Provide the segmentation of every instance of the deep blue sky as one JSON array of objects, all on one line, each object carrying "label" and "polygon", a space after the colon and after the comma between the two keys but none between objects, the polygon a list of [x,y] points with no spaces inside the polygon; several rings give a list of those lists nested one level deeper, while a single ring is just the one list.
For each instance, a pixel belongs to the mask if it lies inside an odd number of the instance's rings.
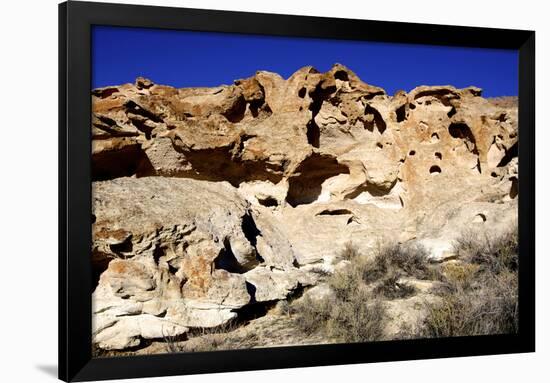
[{"label": "deep blue sky", "polygon": [[92,88],[132,82],[139,76],[147,77],[159,84],[181,87],[216,86],[222,84],[230,84],[236,79],[252,76],[258,69],[276,72],[286,78],[303,66],[312,65],[322,72],[327,70],[337,61],[353,70],[364,82],[383,87],[390,95],[400,88],[408,91],[419,85],[453,85],[457,87],[478,86],[484,89],[483,95],[487,97],[493,96],[518,95],[518,51],[367,42],[217,33],[95,26],[92,33]]}]

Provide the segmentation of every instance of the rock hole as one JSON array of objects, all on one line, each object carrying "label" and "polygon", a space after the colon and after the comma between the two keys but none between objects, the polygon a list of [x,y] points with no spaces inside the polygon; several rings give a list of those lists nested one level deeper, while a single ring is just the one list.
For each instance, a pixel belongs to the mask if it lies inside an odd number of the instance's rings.
[{"label": "rock hole", "polygon": [[309,105],[309,109],[312,113],[312,118],[307,124],[307,132],[306,132],[308,143],[314,147],[319,148],[320,142],[320,130],[315,121],[315,117],[319,112],[321,108],[323,101],[329,98],[331,94],[336,91],[336,86],[329,86],[323,89],[320,82],[309,94],[312,100],[311,104]]},{"label": "rock hole", "polygon": [[227,271],[233,273],[241,274],[249,270],[241,265],[236,258],[231,248],[230,242],[228,238],[225,238],[223,242],[224,246],[220,251],[218,255],[214,261],[214,265],[215,269],[222,269]]},{"label": "rock hole", "polygon": [[414,150],[410,150],[409,154],[410,156],[414,156],[416,153],[416,151]]},{"label": "rock hole", "polygon": [[[275,307],[279,300],[275,300],[264,302],[257,302],[256,297],[256,287],[251,283],[247,281],[246,286],[248,293],[251,297],[250,303],[233,311],[238,315],[234,322],[230,322],[236,326],[246,324],[253,320],[264,316]],[[286,300],[290,302],[302,296],[304,291],[304,287],[299,282],[294,290],[293,290],[287,295]]]},{"label": "rock hole", "polygon": [[168,263],[168,269],[170,274],[174,275],[180,270],[172,265],[173,264]]},{"label": "rock hole", "polygon": [[92,90],[92,95],[93,95],[102,99],[109,97],[113,94],[119,92],[119,89],[115,87],[109,87],[111,88],[96,89]]},{"label": "rock hole", "polygon": [[272,111],[269,106],[265,101],[266,100],[262,99],[260,100],[255,100],[251,101],[248,103],[249,107],[251,113],[254,118],[258,117],[260,115],[260,111],[266,115],[271,115]]},{"label": "rock hole", "polygon": [[256,247],[257,243],[257,237],[261,236],[261,232],[258,228],[252,216],[247,212],[242,219],[241,228],[245,237],[251,244],[255,250],[255,256],[257,263],[262,263],[265,261],[258,252]]},{"label": "rock hole", "polygon": [[316,214],[316,215],[320,216],[321,215],[327,215],[331,216],[340,215],[353,215],[353,212],[347,209],[326,209],[322,211]]},{"label": "rock hole", "polygon": [[300,204],[306,204],[314,202],[320,196],[322,189],[322,183],[329,178],[341,174],[349,174],[349,170],[347,166],[341,164],[332,156],[325,154],[313,153],[310,157],[306,158],[297,168],[294,173],[289,179],[289,186],[286,199],[289,204],[294,207]]},{"label": "rock hole", "polygon": [[403,122],[406,118],[406,105],[404,105],[396,109],[396,114],[397,122]]},{"label": "rock hole", "polygon": [[146,176],[154,174],[154,169],[149,159],[143,150],[140,144],[136,143],[130,143],[119,148],[111,150],[106,150],[92,154],[92,181],[100,181],[107,180],[119,177],[129,177],[135,175],[139,177]]},{"label": "rock hole", "polygon": [[315,117],[321,108],[323,101],[329,99],[332,93],[336,92],[336,86],[332,85],[325,88],[322,87],[322,83],[318,83],[313,91],[309,92],[312,102],[309,107],[312,112],[312,118],[316,118]]},{"label": "rock hole", "polygon": [[475,215],[472,221],[474,223],[482,223],[486,222],[487,219],[485,215],[481,213],[480,213],[476,215]]},{"label": "rock hole", "polygon": [[312,146],[316,148],[319,148],[320,144],[320,130],[313,118],[307,123],[306,129],[307,127],[307,133],[306,131],[307,139],[308,143]]},{"label": "rock hole", "polygon": [[472,142],[476,142],[471,131],[468,125],[463,123],[451,123],[448,129],[450,134],[453,138],[468,139],[472,141]]},{"label": "rock hole", "polygon": [[437,133],[433,133],[431,136],[431,139],[432,143],[438,142],[439,140],[439,135]]},{"label": "rock hole", "polygon": [[412,103],[410,103],[409,106],[410,109],[415,109],[416,107],[416,105]]},{"label": "rock hole", "polygon": [[453,138],[465,140],[466,145],[469,151],[473,152],[473,153],[477,154],[477,151],[475,138],[470,128],[467,124],[463,123],[451,123],[448,129],[449,133]]},{"label": "rock hole", "polygon": [[378,111],[371,106],[367,104],[365,108],[365,115],[371,115],[373,118],[371,123],[370,121],[370,125],[366,127],[367,129],[372,131],[372,125],[376,126],[376,127],[380,133],[381,134],[383,134],[386,129],[386,124],[381,115]]},{"label": "rock hole", "polygon": [[362,99],[366,101],[371,100],[376,97],[385,95],[384,94],[384,91],[381,91],[377,92],[372,92],[363,96]]},{"label": "rock hole", "polygon": [[438,160],[442,160],[442,154],[439,152],[435,152],[434,154],[435,158],[440,159]]},{"label": "rock hole", "polygon": [[440,167],[436,165],[432,165],[429,170],[430,174],[435,175],[435,174],[439,174],[441,173],[441,169]]},{"label": "rock hole", "polygon": [[261,231],[257,227],[253,218],[248,212],[242,218],[241,228],[247,240],[255,247],[257,243],[257,236],[261,235]]},{"label": "rock hole", "polygon": [[109,245],[110,250],[114,253],[118,255],[124,255],[133,251],[132,235],[129,235],[125,240],[120,243],[114,244]]},{"label": "rock hole", "polygon": [[304,98],[306,94],[307,90],[305,87],[303,87],[299,90],[298,95],[300,98]]},{"label": "rock hole", "polygon": [[456,98],[455,92],[450,89],[444,88],[440,88],[438,89],[427,89],[419,92],[414,96],[415,100],[419,99],[419,98],[431,96],[436,98],[441,101],[444,105],[448,105],[450,97]]},{"label": "rock hole", "polygon": [[475,167],[473,169],[478,171],[479,175],[480,174],[482,173],[481,168],[480,161],[478,157],[477,160]]},{"label": "rock hole", "polygon": [[498,176],[499,175],[495,172],[491,172],[491,177],[497,178]]},{"label": "rock hole", "polygon": [[94,289],[98,285],[101,274],[107,270],[110,262],[115,258],[113,256],[97,251],[93,251],[91,256],[92,272],[92,286]]},{"label": "rock hole", "polygon": [[456,108],[453,106],[452,106],[450,111],[447,114],[448,117],[450,118],[456,114]]},{"label": "rock hole", "polygon": [[144,108],[133,101],[129,100],[130,101],[127,101],[125,105],[129,112],[143,117],[157,123],[162,123],[163,121],[159,116]]},{"label": "rock hole", "polygon": [[343,81],[349,81],[348,73],[347,72],[343,70],[339,70],[334,73],[334,78]]},{"label": "rock hole", "polygon": [[[247,291],[251,298],[250,304],[251,303],[255,303],[256,301],[255,295],[256,293],[256,288],[254,285],[247,281],[245,281]],[[238,317],[240,317],[239,314]]]},{"label": "rock hole", "polygon": [[377,148],[382,149],[383,148],[383,144],[379,142],[376,144]]},{"label": "rock hole", "polygon": [[[191,170],[180,173],[179,176],[183,176],[189,178],[212,181],[227,181],[236,187],[242,182],[253,180],[268,180],[274,183],[278,183],[282,178],[283,169],[282,166],[275,166],[265,161],[254,162],[250,161],[243,161],[239,158],[235,156],[235,152],[239,153],[244,147],[244,140],[235,140],[230,147],[220,147],[194,150],[190,150],[180,143],[181,139],[176,135],[172,139],[172,145],[176,151],[184,154],[185,158],[192,166]],[[254,136],[248,136],[249,139]]]},{"label": "rock hole", "polygon": [[518,156],[518,142],[515,142],[510,148],[505,151],[505,154],[497,166],[498,167],[503,167],[507,165],[513,158]]},{"label": "rock hole", "polygon": [[247,104],[245,98],[241,95],[229,109],[221,113],[229,122],[236,123],[240,122],[244,117],[246,110],[246,106]]},{"label": "rock hole", "polygon": [[159,263],[160,258],[166,254],[165,248],[162,247],[157,245],[154,250],[153,253],[153,258],[155,262],[156,265],[160,264]]},{"label": "rock hole", "polygon": [[501,122],[505,122],[508,118],[507,119],[507,114],[505,112],[501,113],[497,118],[497,121]]},{"label": "rock hole", "polygon": [[258,198],[258,202],[262,205],[268,207],[277,207],[278,205],[278,200],[272,197],[267,197],[265,198]]}]

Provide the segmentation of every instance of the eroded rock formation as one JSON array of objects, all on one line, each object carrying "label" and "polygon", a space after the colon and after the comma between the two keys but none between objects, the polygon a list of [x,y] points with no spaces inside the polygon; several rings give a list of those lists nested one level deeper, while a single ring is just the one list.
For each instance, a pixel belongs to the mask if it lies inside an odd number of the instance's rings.
[{"label": "eroded rock formation", "polygon": [[490,102],[482,97],[480,88],[457,89],[451,86],[422,86],[390,96],[383,89],[364,83],[348,68],[338,64],[324,74],[311,67],[302,68],[286,80],[274,73],[262,72],[224,87],[175,89],[139,77],[135,83],[96,89],[92,93],[93,235],[92,257],[96,286],[93,295],[93,338],[100,348],[118,350],[139,346],[144,339],[159,339],[184,335],[190,328],[219,326],[236,317],[240,307],[283,299],[297,289],[316,284],[317,277],[312,268],[334,269],[336,254],[349,242],[366,249],[384,241],[417,242],[425,246],[435,260],[452,256],[452,242],[462,228],[501,227],[517,217],[517,109],[513,103]]}]

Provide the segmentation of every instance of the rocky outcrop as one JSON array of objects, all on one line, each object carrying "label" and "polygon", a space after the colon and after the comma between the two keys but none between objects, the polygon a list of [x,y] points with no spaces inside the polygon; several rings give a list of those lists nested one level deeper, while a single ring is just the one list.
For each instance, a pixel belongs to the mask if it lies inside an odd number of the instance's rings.
[{"label": "rocky outcrop", "polygon": [[351,70],[337,63],[329,72],[320,73],[311,67],[302,68],[286,80],[274,73],[262,72],[224,87],[175,89],[139,77],[135,83],[92,90],[93,262],[96,286],[93,295],[93,338],[100,348],[118,350],[139,346],[144,340],[183,336],[189,329],[219,326],[235,318],[244,306],[280,300],[304,287],[317,284],[316,267],[330,271],[338,266],[338,254],[348,241],[365,250],[385,241],[417,242],[425,246],[435,260],[453,256],[453,241],[462,229],[504,225],[517,216],[517,107],[513,102],[486,101],[477,87],[458,89],[451,86],[419,86],[408,93],[401,91],[390,97],[383,89],[363,83]]}]

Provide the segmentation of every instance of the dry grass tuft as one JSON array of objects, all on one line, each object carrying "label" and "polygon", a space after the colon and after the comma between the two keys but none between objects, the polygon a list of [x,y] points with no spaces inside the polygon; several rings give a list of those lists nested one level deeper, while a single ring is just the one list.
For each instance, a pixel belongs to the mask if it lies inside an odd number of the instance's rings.
[{"label": "dry grass tuft", "polygon": [[259,342],[258,336],[253,332],[242,331],[237,333],[238,326],[233,320],[223,325],[213,328],[209,328],[197,329],[195,336],[183,341],[177,338],[167,337],[164,338],[166,352],[171,353],[194,352],[204,352],[220,350],[241,349],[247,349],[257,346]]}]

